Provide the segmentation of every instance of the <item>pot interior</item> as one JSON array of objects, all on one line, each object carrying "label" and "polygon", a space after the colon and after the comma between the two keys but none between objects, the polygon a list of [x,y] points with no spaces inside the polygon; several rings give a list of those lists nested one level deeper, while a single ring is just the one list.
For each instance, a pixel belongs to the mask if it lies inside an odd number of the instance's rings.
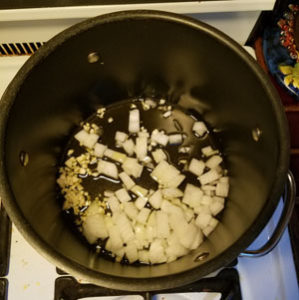
[{"label": "pot interior", "polygon": [[[42,250],[52,249],[55,253],[54,260],[68,262],[81,273],[85,272],[99,277],[103,274],[126,278],[153,278],[178,274],[198,267],[198,274],[202,275],[230,261],[251,242],[268,219],[276,204],[279,196],[273,190],[281,160],[280,117],[266,83],[249,58],[225,37],[202,24],[187,19],[155,13],[121,14],[92,20],[75,27],[53,39],[28,62],[10,87],[14,92],[5,94],[14,100],[8,118],[5,141],[5,165],[12,196],[6,203],[8,207],[13,205],[11,216],[25,232],[32,232],[26,236],[34,243],[34,239],[42,240],[45,246]],[[67,141],[79,123],[93,113],[99,105],[107,105],[136,96],[151,96],[167,98],[170,102],[199,112],[210,126],[218,129],[216,136],[224,155],[231,179],[229,197],[221,219],[221,223],[203,244],[189,255],[169,264],[154,266],[129,266],[111,262],[96,255],[78,236],[62,216],[61,204],[57,199],[56,177],[58,164]],[[20,153],[28,153],[29,161],[25,167],[20,162]],[[88,62],[88,54],[96,52],[100,60],[93,63]],[[209,256],[204,261],[193,261],[201,252],[208,252]],[[253,131],[258,128],[262,133],[257,142],[253,137]],[[66,262],[65,269],[70,268]]]}]

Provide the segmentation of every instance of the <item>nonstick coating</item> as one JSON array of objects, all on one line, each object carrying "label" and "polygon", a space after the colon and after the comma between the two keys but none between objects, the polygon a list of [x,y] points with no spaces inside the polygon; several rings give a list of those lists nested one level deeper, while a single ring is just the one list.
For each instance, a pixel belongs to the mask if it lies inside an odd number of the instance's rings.
[{"label": "nonstick coating", "polygon": [[[0,164],[1,196],[12,221],[33,246],[61,269],[105,287],[129,290],[160,290],[189,283],[229,263],[254,240],[271,216],[282,192],[287,170],[289,153],[289,142],[285,116],[279,100],[268,79],[252,58],[237,44],[222,33],[205,24],[183,16],[157,11],[131,11],[110,14],[87,20],[68,29],[52,39],[27,61],[9,86],[1,101],[0,122]],[[57,199],[56,178],[58,161],[68,139],[78,124],[92,113],[101,104],[105,105],[137,96],[148,96],[165,97],[173,103],[199,112],[210,127],[218,129],[217,137],[224,154],[231,179],[231,189],[221,223],[209,238],[196,250],[189,255],[169,264],[153,266],[129,266],[111,262],[99,257],[86,246],[70,228],[62,217],[61,207]],[[29,154],[29,163],[25,167],[20,164],[19,155],[23,151]],[[99,61],[90,64],[87,57],[94,52],[98,53]],[[202,252],[209,253],[208,257],[200,262],[194,259]],[[262,133],[258,141],[253,138],[252,133],[257,127]]]}]

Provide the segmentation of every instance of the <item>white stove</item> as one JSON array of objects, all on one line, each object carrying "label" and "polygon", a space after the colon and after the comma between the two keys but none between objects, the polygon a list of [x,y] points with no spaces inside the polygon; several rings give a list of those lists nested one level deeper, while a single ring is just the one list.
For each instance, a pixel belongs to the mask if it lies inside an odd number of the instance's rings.
[{"label": "white stove", "polygon": [[[205,292],[192,290],[192,293],[184,291],[173,294],[162,293],[157,295],[137,294],[126,296],[117,295],[116,297],[109,296],[99,297],[95,291],[100,289],[87,284],[80,279],[75,279],[67,274],[58,274],[57,269],[32,248],[13,225],[12,229],[10,254],[8,262],[9,268],[7,275],[0,278],[0,300],[73,300],[77,299],[94,300],[102,299],[135,300],[143,299],[170,300],[186,299],[207,300],[225,299],[264,300],[292,300],[299,299],[298,284],[288,230],[284,234],[276,248],[265,256],[257,258],[249,258],[239,257],[236,265],[215,272],[203,280],[210,282],[208,278],[214,277],[222,279],[222,274],[226,275],[232,273],[237,279],[237,284],[233,295],[225,295],[204,287]],[[243,45],[247,39],[259,15],[262,10],[272,10],[275,0],[237,0],[211,1],[198,1],[167,3],[79,6],[58,8],[0,9],[0,45],[15,43],[44,42],[63,29],[88,17],[123,9],[158,9],[187,14],[213,25],[226,33]],[[13,77],[28,58],[27,56],[0,57],[0,97]],[[254,249],[264,244],[273,231],[282,210],[282,200],[279,205],[271,220],[250,248]],[[63,283],[73,284],[74,290],[79,286],[79,290],[88,290],[87,294],[82,294],[81,298],[64,294]]]}]

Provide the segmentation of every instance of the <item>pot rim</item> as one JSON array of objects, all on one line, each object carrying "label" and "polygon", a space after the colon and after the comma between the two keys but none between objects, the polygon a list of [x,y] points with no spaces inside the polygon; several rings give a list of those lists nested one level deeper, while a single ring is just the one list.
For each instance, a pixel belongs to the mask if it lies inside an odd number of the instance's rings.
[{"label": "pot rim", "polygon": [[[250,245],[262,230],[272,215],[282,193],[288,168],[289,158],[289,136],[286,119],[281,102],[270,80],[252,57],[236,42],[220,31],[202,22],[188,17],[168,12],[148,10],[132,10],[107,14],[88,19],[63,31],[51,39],[24,64],[7,88],[0,102],[0,195],[8,214],[18,229],[34,248],[56,266],[78,277],[83,277],[92,283],[114,289],[130,291],[148,291],[168,289],[194,282],[204,276],[228,264]],[[26,78],[35,67],[66,40],[95,26],[107,23],[133,19],[147,19],[149,18],[178,23],[206,33],[228,47],[246,63],[262,84],[271,101],[273,112],[277,118],[279,142],[279,157],[277,163],[277,169],[269,197],[261,213],[257,216],[258,222],[254,222],[246,232],[230,247],[211,260],[192,269],[177,274],[159,277],[147,278],[131,278],[117,277],[94,271],[82,265],[71,260],[59,253],[40,238],[27,221],[16,205],[13,194],[9,186],[9,182],[5,167],[5,140],[7,123],[11,108],[22,84]]]}]

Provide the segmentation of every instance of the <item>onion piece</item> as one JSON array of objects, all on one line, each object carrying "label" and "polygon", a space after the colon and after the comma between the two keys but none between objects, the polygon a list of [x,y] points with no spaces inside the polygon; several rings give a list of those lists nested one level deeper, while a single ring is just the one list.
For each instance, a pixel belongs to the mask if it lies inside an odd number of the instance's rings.
[{"label": "onion piece", "polygon": [[131,177],[124,172],[121,172],[119,175],[119,177],[122,181],[126,189],[130,190],[135,184],[135,183],[131,178]]},{"label": "onion piece", "polygon": [[169,164],[165,161],[163,159],[156,167],[151,174],[151,177],[160,184],[164,186],[165,187],[176,187],[180,185],[182,183],[186,176],[181,174],[179,170],[178,170],[173,166]]},{"label": "onion piece", "polygon": [[140,210],[145,206],[147,202],[147,198],[142,197],[138,197],[135,202],[135,206]]},{"label": "onion piece", "polygon": [[112,178],[117,179],[118,177],[118,171],[116,165],[114,163],[102,160],[99,160],[98,164],[97,169],[98,172]]},{"label": "onion piece", "polygon": [[113,224],[112,226],[107,226],[108,231],[109,235],[109,239],[108,239],[106,244],[105,247],[108,251],[114,252],[122,248],[123,247],[123,243],[119,230],[117,226]]},{"label": "onion piece", "polygon": [[118,228],[123,241],[126,242],[130,241],[130,240],[134,239],[135,235],[134,234],[132,225],[127,216],[123,213],[117,213],[112,216],[114,222]]},{"label": "onion piece", "polygon": [[118,198],[120,202],[127,202],[131,200],[131,198],[126,189],[122,188],[116,191],[115,192],[116,197]]},{"label": "onion piece", "polygon": [[127,243],[126,247],[124,247],[125,254],[129,262],[129,263],[133,263],[138,260],[138,253],[136,243],[133,241],[131,241]]},{"label": "onion piece", "polygon": [[229,177],[225,176],[224,176],[220,178],[219,181],[219,182],[223,183],[227,183],[228,185],[229,181]]},{"label": "onion piece", "polygon": [[123,144],[122,142],[122,146],[126,153],[131,156],[134,154],[134,150],[135,146],[133,140],[131,139],[127,139]]},{"label": "onion piece", "polygon": [[156,216],[157,232],[157,237],[160,238],[167,238],[169,235],[170,231],[168,221],[168,215],[164,212],[159,210],[159,211],[156,212]]},{"label": "onion piece", "polygon": [[148,195],[148,190],[138,185],[134,185],[131,189],[132,192],[136,195],[140,197],[146,197],[147,193]]},{"label": "onion piece", "polygon": [[215,192],[217,196],[226,197],[228,196],[229,189],[229,185],[228,183],[220,182],[219,183],[218,182],[216,186],[216,190]]},{"label": "onion piece", "polygon": [[199,247],[200,245],[203,241],[204,237],[202,231],[197,229],[197,233],[196,234],[193,242],[190,248],[192,250],[193,250]]},{"label": "onion piece", "polygon": [[137,159],[133,158],[127,158],[122,165],[123,170],[129,175],[134,176],[132,177],[139,178],[141,175],[143,170],[143,166],[138,163]]},{"label": "onion piece", "polygon": [[135,151],[137,158],[142,161],[147,155],[147,137],[145,136],[140,136],[136,138],[136,142]]},{"label": "onion piece", "polygon": [[203,232],[205,236],[209,236],[214,229],[215,229],[219,222],[217,219],[212,217],[209,222],[209,224],[201,231]]},{"label": "onion piece", "polygon": [[209,214],[205,213],[199,213],[195,221],[196,225],[201,229],[202,229],[206,228],[209,224],[209,223],[212,218],[213,217]]},{"label": "onion piece", "polygon": [[99,143],[96,143],[94,146],[94,152],[93,152],[95,156],[102,158],[106,149],[107,149],[107,146]]},{"label": "onion piece", "polygon": [[201,203],[201,198],[203,197],[203,193],[201,189],[191,184],[187,184],[184,192],[184,196],[182,201],[191,207],[194,207],[192,208],[199,206]]},{"label": "onion piece", "polygon": [[169,139],[168,135],[167,135],[161,131],[160,131],[156,129],[154,130],[153,131],[151,135],[151,141],[155,143],[157,143],[163,146],[166,146],[167,144]]},{"label": "onion piece", "polygon": [[191,147],[189,146],[182,146],[184,147],[180,147],[178,151],[180,153],[189,153],[191,149]]},{"label": "onion piece", "polygon": [[162,149],[158,149],[152,152],[153,159],[155,160],[156,164],[157,163],[161,162],[163,160],[167,160],[167,156],[163,150]]},{"label": "onion piece", "polygon": [[142,208],[136,218],[137,222],[138,222],[142,224],[146,224],[146,222],[151,212],[151,210],[147,208]]},{"label": "onion piece", "polygon": [[147,239],[151,242],[155,239],[157,235],[156,224],[156,211],[152,211],[148,219],[146,230]]},{"label": "onion piece", "polygon": [[112,214],[116,213],[120,211],[120,204],[118,200],[115,196],[111,196],[107,201],[109,207],[112,213]]},{"label": "onion piece", "polygon": [[140,113],[138,109],[132,109],[134,110],[130,110],[129,115],[129,120],[128,131],[131,133],[137,133],[140,129]]},{"label": "onion piece", "polygon": [[165,252],[168,258],[171,258],[176,257],[174,258],[180,257],[185,255],[190,251],[184,247],[180,244],[178,239],[176,235],[172,232],[169,236],[167,240],[169,246],[167,248],[166,246]]},{"label": "onion piece", "polygon": [[218,213],[224,209],[224,202],[225,202],[224,198],[215,196],[214,198],[213,196],[210,206],[210,210],[213,216],[216,216]]},{"label": "onion piece", "polygon": [[151,99],[147,99],[143,102],[151,108],[156,108],[157,107],[157,103],[153,100]]},{"label": "onion piece", "polygon": [[162,194],[160,190],[158,190],[154,192],[149,198],[149,202],[153,208],[158,209],[161,207],[162,199]]},{"label": "onion piece", "polygon": [[122,163],[126,160],[127,156],[123,153],[109,149],[106,149],[104,153],[104,157],[105,156],[115,161]]},{"label": "onion piece", "polygon": [[100,136],[94,133],[89,133],[82,129],[82,130],[78,132],[78,133],[74,135],[74,138],[78,140],[80,144],[81,144],[86,147],[92,149],[98,140]]},{"label": "onion piece", "polygon": [[197,122],[194,122],[192,129],[197,135],[201,137],[202,136],[208,131],[208,130],[204,122],[200,121],[195,121]]},{"label": "onion piece", "polygon": [[191,162],[190,162],[188,170],[195,175],[198,176],[202,175],[204,171],[205,165],[205,163],[201,160],[195,159],[197,158],[192,158]]},{"label": "onion piece", "polygon": [[92,244],[96,242],[98,238],[104,239],[108,237],[108,234],[104,220],[104,216],[101,214],[94,214],[86,217],[86,218],[82,225],[83,233],[83,234],[86,238],[90,244]]},{"label": "onion piece", "polygon": [[117,144],[121,144],[125,142],[127,140],[128,136],[126,133],[120,131],[116,131],[115,136],[115,140]]},{"label": "onion piece", "polygon": [[208,157],[215,154],[218,154],[219,152],[218,150],[214,150],[211,146],[207,146],[201,149],[201,150],[204,156]]},{"label": "onion piece", "polygon": [[179,189],[177,188],[164,188],[166,189],[162,189],[162,193],[164,198],[168,199],[179,198],[183,197],[184,193]]},{"label": "onion piece", "polygon": [[149,251],[149,259],[152,264],[167,262],[167,258],[165,254],[164,253],[164,248],[162,245],[162,240],[158,239],[155,239],[151,244]]},{"label": "onion piece", "polygon": [[217,167],[218,167],[218,166],[222,161],[223,160],[221,156],[217,155],[212,156],[207,162],[206,160],[206,166],[211,169],[213,169]]},{"label": "onion piece", "polygon": [[138,253],[139,261],[143,263],[147,263],[151,262],[149,260],[149,251],[147,250],[140,250],[142,251],[138,251]]},{"label": "onion piece", "polygon": [[178,145],[182,143],[183,142],[183,138],[182,134],[178,133],[180,134],[173,134],[169,135],[169,144],[172,145]]},{"label": "onion piece", "polygon": [[123,203],[124,209],[124,211],[129,218],[133,220],[135,220],[136,219],[138,215],[138,211],[134,204],[135,203],[129,202],[125,202]]},{"label": "onion piece", "polygon": [[198,178],[202,186],[203,185],[207,185],[205,184],[211,183],[216,180],[220,178],[221,175],[215,170],[213,169],[205,173]]}]

